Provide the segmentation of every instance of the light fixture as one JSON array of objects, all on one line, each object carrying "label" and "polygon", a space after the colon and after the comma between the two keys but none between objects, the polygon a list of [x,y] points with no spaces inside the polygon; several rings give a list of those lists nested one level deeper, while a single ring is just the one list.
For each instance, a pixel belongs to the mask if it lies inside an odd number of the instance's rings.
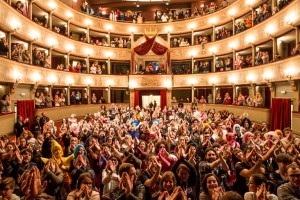
[{"label": "light fixture", "polygon": [[294,12],[290,12],[288,16],[286,16],[285,21],[287,25],[293,26],[295,21],[297,20],[297,14]]},{"label": "light fixture", "polygon": [[113,83],[115,83],[113,79],[110,79],[106,80],[106,86],[108,86],[108,88],[109,88],[115,84]]},{"label": "light fixture", "polygon": [[217,77],[210,77],[209,80],[209,84],[213,85],[214,86],[218,83],[219,79],[218,81]]},{"label": "light fixture", "polygon": [[168,90],[172,88],[172,81],[170,80],[164,80],[163,84],[165,88],[166,87]]},{"label": "light fixture", "polygon": [[194,57],[197,55],[197,50],[193,49],[194,50],[191,50],[188,52],[189,56],[193,58]]},{"label": "light fixture", "polygon": [[255,39],[253,35],[247,35],[245,39],[245,42],[250,45],[252,46]]},{"label": "light fixture", "polygon": [[188,84],[192,86],[194,86],[196,83],[197,82],[196,79],[192,78],[191,78],[189,79],[188,80]]},{"label": "light fixture", "polygon": [[285,69],[284,72],[284,76],[289,80],[291,80],[293,75],[296,74],[296,69],[293,67],[289,67]]},{"label": "light fixture", "polygon": [[235,50],[237,47],[237,42],[235,41],[231,42],[228,44],[228,46],[231,50]]},{"label": "light fixture", "polygon": [[35,42],[40,39],[41,36],[39,32],[36,31],[32,31],[30,34],[32,37],[33,38],[32,41]]},{"label": "light fixture", "polygon": [[53,38],[49,38],[47,41],[48,45],[52,48],[54,48],[57,44],[57,40]]},{"label": "light fixture", "polygon": [[105,57],[109,59],[112,57],[113,53],[111,51],[107,51],[106,53],[105,51]]},{"label": "light fixture", "polygon": [[217,47],[213,46],[209,48],[209,52],[214,55],[215,55],[215,54],[217,51]]},{"label": "light fixture", "polygon": [[52,12],[57,8],[57,6],[55,2],[51,1],[48,3],[48,5]]},{"label": "light fixture", "polygon": [[68,12],[67,10],[66,15],[70,21],[73,17],[73,13],[69,11]]},{"label": "light fixture", "polygon": [[86,54],[89,58],[93,53],[93,49],[89,49],[88,48],[84,49],[84,54]]},{"label": "light fixture", "polygon": [[190,30],[194,30],[196,28],[196,24],[194,23],[190,23],[188,26]]},{"label": "light fixture", "polygon": [[169,33],[173,30],[172,26],[166,26],[165,29],[166,32]]},{"label": "light fixture", "polygon": [[75,81],[74,80],[72,77],[67,77],[66,80],[66,84],[70,86],[73,84],[74,84]]},{"label": "light fixture", "polygon": [[234,75],[230,75],[228,78],[228,82],[233,85],[235,85],[238,81],[238,77],[237,76],[233,74]]},{"label": "light fixture", "polygon": [[236,10],[237,9],[233,8],[231,10],[230,9],[228,13],[231,18],[234,18],[235,13],[236,15]]},{"label": "light fixture", "polygon": [[56,84],[54,83],[57,83],[58,80],[57,77],[53,74],[49,76],[48,80],[49,82],[52,86]]},{"label": "light fixture", "polygon": [[85,80],[85,84],[89,86],[93,84],[95,82],[90,78],[86,78]]},{"label": "light fixture", "polygon": [[20,80],[21,81],[23,77],[23,75],[20,71],[16,70],[13,72],[13,76],[15,79],[15,83],[18,84],[19,84]]},{"label": "light fixture", "polygon": [[264,73],[263,76],[264,81],[268,83],[269,81],[270,83],[270,81],[274,76],[274,75],[272,71],[268,71]]},{"label": "light fixture", "polygon": [[251,85],[256,81],[257,77],[255,74],[251,73],[249,73],[246,78],[246,79]]},{"label": "light fixture", "polygon": [[86,21],[85,19],[85,24],[89,27],[92,25],[92,21],[88,19]]},{"label": "light fixture", "polygon": [[134,27],[129,27],[128,30],[130,33],[135,33],[136,32],[136,28]]},{"label": "light fixture", "polygon": [[214,17],[209,19],[209,23],[214,26],[217,21],[218,20]]},{"label": "light fixture", "polygon": [[130,80],[129,83],[129,89],[132,90],[137,87],[137,82],[133,80]]},{"label": "light fixture", "polygon": [[20,29],[21,25],[20,21],[15,19],[11,19],[10,22],[10,24],[13,30],[13,32],[15,32]]},{"label": "light fixture", "polygon": [[41,75],[39,73],[36,73],[32,74],[32,80],[36,83],[34,84],[39,84],[39,83],[41,80]]},{"label": "light fixture", "polygon": [[110,24],[107,24],[105,27],[107,31],[111,31],[113,28],[114,27]]},{"label": "light fixture", "polygon": [[67,44],[66,47],[66,51],[67,49],[68,53],[70,53],[74,50],[74,46],[71,44]]}]

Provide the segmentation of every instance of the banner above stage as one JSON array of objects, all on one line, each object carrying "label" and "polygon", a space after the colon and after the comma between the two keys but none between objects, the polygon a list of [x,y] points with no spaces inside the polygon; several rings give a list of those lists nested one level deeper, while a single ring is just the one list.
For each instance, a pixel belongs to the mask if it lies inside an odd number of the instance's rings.
[{"label": "banner above stage", "polygon": [[138,54],[139,55],[144,55],[148,53],[151,49],[156,55],[161,55],[165,54],[168,50],[168,48],[155,41],[156,37],[156,35],[151,38],[145,35],[146,39],[146,41],[138,46],[134,48],[134,52]]}]

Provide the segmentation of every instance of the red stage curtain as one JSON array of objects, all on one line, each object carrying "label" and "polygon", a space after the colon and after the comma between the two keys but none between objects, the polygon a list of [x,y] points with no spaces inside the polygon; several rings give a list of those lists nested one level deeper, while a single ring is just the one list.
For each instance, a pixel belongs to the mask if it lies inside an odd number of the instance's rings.
[{"label": "red stage curtain", "polygon": [[290,127],[291,125],[291,100],[289,99],[281,99],[276,98],[272,99],[272,104],[270,120],[270,130],[274,130],[278,129],[282,130],[287,127]]},{"label": "red stage curtain", "polygon": [[140,102],[139,101],[140,97],[139,96],[139,90],[135,90],[134,93],[134,107],[139,106]]},{"label": "red stage curtain", "polygon": [[148,53],[152,48],[155,41],[156,36],[155,36],[150,39],[145,41],[145,42],[134,48],[134,52],[138,54],[139,55],[144,55]]},{"label": "red stage curtain", "polygon": [[34,100],[25,100],[21,101],[17,101],[17,115],[19,115],[23,117],[23,121],[24,120],[27,118],[29,118],[29,126],[27,127],[31,127],[31,124],[34,119],[35,115]]},{"label": "red stage curtain", "polygon": [[166,107],[166,103],[167,99],[166,101],[167,97],[166,96],[167,90],[160,90],[160,105],[161,109],[164,109],[165,105]]}]

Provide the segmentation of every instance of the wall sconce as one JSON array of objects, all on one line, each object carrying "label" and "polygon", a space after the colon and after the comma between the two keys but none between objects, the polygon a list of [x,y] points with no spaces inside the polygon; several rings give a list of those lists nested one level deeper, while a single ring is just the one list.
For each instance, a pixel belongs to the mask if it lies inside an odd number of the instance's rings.
[{"label": "wall sconce", "polygon": [[73,17],[73,12],[72,14],[69,10],[68,12],[67,10],[66,15],[70,21]]},{"label": "wall sconce", "polygon": [[132,80],[130,80],[129,83],[129,89],[131,90],[135,90],[133,89],[137,88],[137,86],[138,86],[136,81]]},{"label": "wall sconce", "polygon": [[170,26],[166,26],[168,27],[165,27],[165,31],[168,33],[169,33],[174,29]]},{"label": "wall sconce", "polygon": [[57,81],[58,80],[56,76],[54,75],[50,75],[48,79],[48,80],[51,85],[51,86],[55,85],[55,84]]},{"label": "wall sconce", "polygon": [[112,30],[113,26],[111,24],[107,24],[105,27],[108,32],[110,32]]},{"label": "wall sconce", "polygon": [[136,32],[136,28],[134,27],[130,27],[129,26],[128,31],[133,34],[134,33]]},{"label": "wall sconce", "polygon": [[69,54],[74,50],[74,46],[70,44],[68,45],[66,45],[66,50],[67,50]]},{"label": "wall sconce", "polygon": [[85,84],[88,85],[89,88],[94,82],[92,79],[88,78],[85,80]]},{"label": "wall sconce", "polygon": [[286,24],[290,26],[294,26],[294,23],[297,18],[297,14],[294,12],[290,12],[288,16],[286,16],[285,20]]},{"label": "wall sconce", "polygon": [[234,8],[232,9],[231,9],[228,13],[231,18],[234,19],[234,15],[236,14],[236,9]]},{"label": "wall sconce", "polygon": [[237,48],[237,43],[238,42],[235,41],[231,42],[228,44],[229,48],[233,51]]},{"label": "wall sconce", "polygon": [[188,84],[192,86],[194,86],[196,83],[196,79],[192,78],[188,79]]},{"label": "wall sconce", "polygon": [[85,19],[85,25],[86,23],[87,27],[90,27],[92,25],[92,21],[91,21],[87,19],[86,21]]},{"label": "wall sconce", "polygon": [[14,33],[21,28],[21,24],[20,21],[16,20],[17,19],[14,19],[10,20],[10,23],[13,31],[11,32]]},{"label": "wall sconce", "polygon": [[84,54],[86,54],[88,58],[93,54],[93,50],[91,49],[84,49]]},{"label": "wall sconce", "polygon": [[217,77],[211,77],[209,80],[209,84],[213,85],[214,87],[218,82],[218,81]]},{"label": "wall sconce", "polygon": [[255,82],[257,78],[255,74],[250,73],[249,75],[248,73],[248,77],[247,75],[246,79],[251,85],[252,86],[254,82]]},{"label": "wall sconce", "polygon": [[188,53],[191,58],[192,56],[192,58],[196,56],[197,55],[197,51],[195,50],[190,50]]},{"label": "wall sconce", "polygon": [[57,44],[57,40],[53,38],[50,38],[50,40],[49,38],[47,42],[51,49],[53,49]]},{"label": "wall sconce", "polygon": [[11,76],[15,79],[15,83],[18,84],[19,84],[19,83],[22,79],[23,78],[23,74],[22,73],[18,71],[14,71],[13,74],[13,76]]},{"label": "wall sconce", "polygon": [[75,83],[73,82],[75,82],[73,78],[69,77],[66,79],[66,84],[70,86],[73,84]]},{"label": "wall sconce", "polygon": [[56,3],[52,1],[51,0],[48,4],[48,5],[51,10],[51,15],[57,7]]},{"label": "wall sconce", "polygon": [[211,18],[210,17],[209,22],[213,27],[217,21],[217,19],[215,18]]},{"label": "wall sconce", "polygon": [[107,51],[106,53],[105,51],[105,57],[109,59],[112,57],[113,53],[111,51]]},{"label": "wall sconce", "polygon": [[167,88],[167,90],[171,90],[172,88],[172,81],[170,80],[166,80],[163,82],[163,86]]},{"label": "wall sconce", "polygon": [[253,43],[255,39],[253,35],[248,35],[247,37],[246,35],[245,41],[246,43],[252,46],[253,46]]},{"label": "wall sconce", "polygon": [[115,84],[113,83],[115,83],[113,79],[108,79],[107,81],[106,79],[106,84],[108,87],[109,88]]},{"label": "wall sconce", "polygon": [[209,48],[209,52],[213,55],[215,55],[216,51],[217,53],[217,48],[213,46]]},{"label": "wall sconce", "polygon": [[196,28],[196,24],[194,23],[192,23],[188,25],[188,27],[190,30],[194,30]]},{"label": "wall sconce", "polygon": [[236,75],[232,75],[228,77],[228,81],[233,87],[238,81],[238,79]]}]

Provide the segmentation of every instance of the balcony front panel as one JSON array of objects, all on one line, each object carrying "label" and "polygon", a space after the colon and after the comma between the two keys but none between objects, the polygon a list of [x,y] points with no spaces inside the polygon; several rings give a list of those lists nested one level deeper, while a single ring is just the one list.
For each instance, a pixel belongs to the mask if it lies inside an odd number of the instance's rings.
[{"label": "balcony front panel", "polygon": [[129,75],[129,88],[132,89],[154,89],[171,88],[172,86],[172,75]]},{"label": "balcony front panel", "polygon": [[67,72],[33,66],[21,63],[16,62],[5,58],[0,57],[0,72],[1,82],[8,82],[15,83],[17,74],[21,74],[21,79],[20,83],[29,84],[33,84],[37,82],[36,77],[41,77],[37,84],[44,85],[69,85],[71,81],[73,86],[87,86],[89,85],[95,87],[113,87],[128,88],[128,76],[124,75],[96,75],[77,73]]},{"label": "balcony front panel", "polygon": [[[124,33],[125,32],[129,34],[134,30],[135,33],[145,33],[145,31],[156,30],[157,33],[165,33],[167,25],[172,27],[172,33],[179,33],[186,32],[186,30],[191,30],[192,26],[194,30],[210,28],[213,24],[218,25],[223,24],[229,22],[232,18],[229,13],[233,13],[235,12],[234,16],[238,17],[243,15],[250,11],[250,7],[247,5],[245,0],[240,0],[233,3],[227,7],[221,10],[214,13],[197,18],[177,22],[165,23],[146,23],[140,24],[117,22],[111,21],[103,19],[96,18],[77,11],[71,8],[62,2],[58,0],[54,0],[57,7],[54,10],[54,15],[68,21],[67,13],[71,12],[73,16],[70,23],[80,26],[86,25],[88,20],[91,25],[90,28],[96,30],[104,32],[108,30],[108,26],[111,27],[109,31],[116,33]],[[51,12],[48,4],[41,0],[33,2],[46,11]],[[252,8],[256,7],[262,3],[257,0],[252,3]]]},{"label": "balcony front panel", "polygon": [[[276,62],[258,66],[243,69],[224,72],[204,74],[198,74],[190,75],[192,74],[182,75],[174,75],[173,82],[173,87],[191,87],[192,83],[195,86],[212,86],[214,85],[219,86],[226,85],[230,85],[237,84],[235,85],[252,84],[263,84],[267,82],[271,82],[286,81],[290,79],[288,76],[287,71],[294,72],[290,75],[292,80],[300,79],[300,70],[299,68],[300,56],[296,56]],[[268,75],[268,81],[265,75]]]},{"label": "balcony front panel", "polygon": [[[300,13],[300,1],[293,1],[285,8],[281,11],[275,15],[269,18],[257,25],[243,32],[225,39],[218,41],[205,44],[203,49],[201,45],[191,46],[176,48],[171,48],[171,59],[181,60],[182,59],[189,59],[192,55],[194,58],[203,57],[208,57],[214,55],[221,55],[229,53],[233,51],[232,46],[236,46],[235,51],[236,51],[248,48],[252,44],[254,45],[263,43],[271,39],[270,35],[266,35],[267,31],[274,31],[272,37],[280,36],[285,33],[295,28],[287,23],[286,22],[287,18],[293,13]],[[297,17],[293,23],[295,25],[300,24],[300,17]]]},{"label": "balcony front panel", "polygon": [[[33,41],[37,45],[48,48],[53,48],[53,49],[63,53],[69,53],[73,55],[84,57],[92,57],[105,59],[109,58],[115,60],[128,60],[130,57],[130,50],[121,48],[114,48],[92,45],[85,43],[73,40],[67,37],[61,35],[43,27],[35,23],[27,18],[23,16],[8,4],[3,1],[0,1],[0,14],[1,26],[7,31],[11,32],[18,27],[19,29],[14,32],[14,36],[21,38],[26,41]],[[35,41],[33,40],[38,39]]]}]

